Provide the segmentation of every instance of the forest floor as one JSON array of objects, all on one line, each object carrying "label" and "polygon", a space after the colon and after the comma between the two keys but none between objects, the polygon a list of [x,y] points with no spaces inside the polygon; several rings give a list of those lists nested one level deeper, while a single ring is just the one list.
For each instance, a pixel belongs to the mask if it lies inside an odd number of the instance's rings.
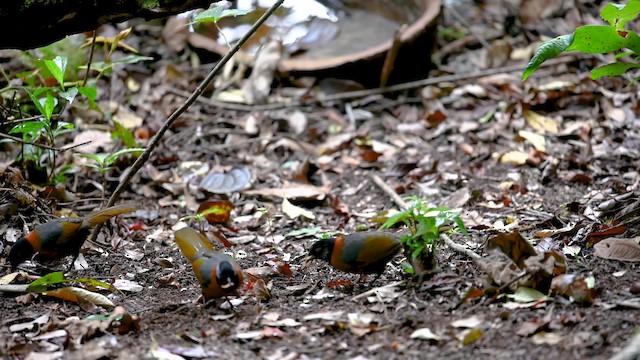
[{"label": "forest floor", "polygon": [[[607,359],[620,352],[640,329],[639,254],[612,254],[596,244],[613,239],[633,239],[638,235],[640,136],[638,91],[623,78],[591,80],[589,72],[596,60],[573,57],[541,70],[523,84],[520,71],[477,77],[477,70],[526,63],[540,35],[563,34],[582,24],[597,21],[598,10],[580,0],[574,8],[557,10],[551,18],[523,21],[517,8],[502,7],[498,0],[456,8],[470,23],[460,24],[445,6],[443,28],[473,32],[457,42],[439,38],[438,68],[429,75],[465,74],[469,77],[398,93],[296,106],[262,107],[227,105],[205,99],[192,105],[170,130],[120,200],[140,204],[140,211],[117,217],[83,253],[88,266],[71,274],[125,284],[123,292],[107,294],[133,321],[118,328],[104,322],[81,320],[90,315],[111,312],[84,302],[78,304],[41,295],[5,293],[0,299],[0,351],[4,358],[81,359],[195,358],[275,359]],[[422,283],[414,283],[402,268],[403,257],[398,255],[373,287],[320,261],[302,263],[309,246],[326,234],[378,228],[381,212],[399,208],[385,188],[374,182],[375,175],[402,197],[415,196],[458,211],[470,234],[453,233],[452,240],[482,257],[478,260],[442,244],[437,256],[440,271]],[[153,134],[212,67],[191,67],[188,60],[195,52],[188,47],[178,54],[166,48],[160,22],[131,22],[130,45],[159,60],[119,68],[99,89],[102,104],[122,105],[120,116],[144,119],[138,127]],[[190,266],[172,240],[179,219],[195,213],[200,203],[213,197],[200,183],[206,174],[225,173],[234,168],[252,173],[248,188],[230,193],[233,210],[228,228],[221,228],[248,277],[230,309],[222,300],[204,306],[197,301],[201,291]],[[534,298],[510,295],[522,283],[505,284],[505,273],[536,273],[547,264],[548,257],[517,269],[503,257],[495,257],[484,245],[498,234],[519,234],[540,254],[558,256],[553,267],[569,274],[561,279],[575,293],[565,294],[554,284],[547,296]],[[39,206],[21,206],[20,216],[7,216],[0,226],[5,254],[18,235],[51,217],[41,210],[71,208],[84,215],[90,206],[65,205],[36,191],[28,182],[14,183],[5,161],[0,176],[1,202],[14,201],[17,189],[33,195]],[[80,199],[101,196],[101,177],[83,167],[72,175],[66,190]],[[95,151],[111,149],[112,140],[94,134],[104,131],[104,124],[77,110],[73,116],[84,120],[73,142],[92,137]],[[313,213],[314,219],[290,217],[282,207],[282,196]],[[112,192],[129,162],[123,160],[109,175],[106,192]],[[564,275],[554,273],[529,286],[549,289],[549,282]],[[251,288],[260,277],[270,293],[268,300]],[[276,87],[272,96],[287,93],[284,85]],[[520,20],[507,25],[508,14]],[[501,284],[503,295],[492,296]]]}]

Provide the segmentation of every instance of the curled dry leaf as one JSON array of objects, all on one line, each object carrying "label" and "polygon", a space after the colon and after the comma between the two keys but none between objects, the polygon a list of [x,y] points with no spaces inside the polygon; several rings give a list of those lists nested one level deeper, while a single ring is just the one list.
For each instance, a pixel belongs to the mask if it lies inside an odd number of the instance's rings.
[{"label": "curled dry leaf", "polygon": [[522,287],[527,287],[539,290],[545,294],[548,290],[551,279],[555,276],[566,273],[566,260],[562,254],[554,250],[539,254],[530,257],[525,260],[522,267],[518,267],[514,262],[505,255],[499,252],[494,253],[488,257],[481,259],[480,263],[483,269],[487,273],[488,289],[493,285],[499,287],[505,286],[512,291]]},{"label": "curled dry leaf", "polygon": [[516,231],[509,233],[500,233],[487,241],[486,247],[487,251],[498,250],[509,257],[515,263],[521,268],[524,268],[524,262],[528,257],[536,255],[536,252],[533,246],[525,239],[522,236],[518,231]]},{"label": "curled dry leaf", "polygon": [[226,173],[215,172],[207,175],[200,184],[201,188],[211,193],[220,194],[224,194],[239,191],[249,187],[252,179],[251,170],[246,167],[237,167]]},{"label": "curled dry leaf", "polygon": [[271,41],[258,54],[250,76],[242,87],[244,96],[248,104],[260,104],[265,103],[271,91],[271,88],[275,73],[283,53],[282,44],[278,41]]},{"label": "curled dry leaf", "polygon": [[576,303],[582,305],[592,305],[597,294],[597,290],[592,286],[595,281],[591,279],[580,276],[576,274],[564,274],[554,278],[551,283],[551,293],[567,297]]},{"label": "curled dry leaf", "polygon": [[253,285],[252,290],[254,295],[258,301],[263,302],[267,301],[270,299],[271,295],[264,280],[262,279],[258,279]]}]

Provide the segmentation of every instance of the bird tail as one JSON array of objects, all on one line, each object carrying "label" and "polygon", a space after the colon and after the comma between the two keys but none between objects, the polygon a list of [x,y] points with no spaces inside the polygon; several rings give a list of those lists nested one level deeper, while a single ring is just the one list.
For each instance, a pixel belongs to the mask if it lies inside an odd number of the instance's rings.
[{"label": "bird tail", "polygon": [[208,252],[213,252],[214,250],[213,246],[206,236],[203,235],[199,232],[189,227],[185,227],[175,232],[175,241],[187,259],[192,263],[196,259],[201,256],[201,254]]},{"label": "bird tail", "polygon": [[103,223],[116,216],[122,214],[134,211],[138,209],[138,206],[133,204],[122,204],[95,211],[87,216],[85,222],[91,227]]}]

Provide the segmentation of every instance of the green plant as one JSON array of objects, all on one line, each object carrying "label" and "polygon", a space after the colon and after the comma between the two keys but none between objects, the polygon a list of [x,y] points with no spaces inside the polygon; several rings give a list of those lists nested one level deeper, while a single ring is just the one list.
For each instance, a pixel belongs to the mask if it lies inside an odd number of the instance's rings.
[{"label": "green plant", "polygon": [[[452,233],[459,231],[468,236],[468,233],[463,222],[457,213],[445,207],[431,207],[425,199],[414,197],[407,198],[412,204],[405,209],[390,217],[379,229],[387,229],[392,227],[399,223],[403,223],[407,226],[409,233],[402,236],[401,240],[404,244],[406,257],[413,266],[404,267],[411,275],[415,272],[431,271],[435,266],[436,253],[439,246],[443,243],[440,236],[442,232],[448,231]],[[416,271],[416,267],[421,267],[420,271]]]},{"label": "green plant", "polygon": [[207,23],[212,22],[218,31],[218,32],[223,38],[227,46],[231,49],[231,46],[228,41],[224,34],[219,27],[218,23],[221,19],[229,17],[233,17],[245,15],[254,10],[250,9],[248,10],[232,9],[226,9],[221,6],[216,6],[216,7],[203,11],[196,15],[193,20],[190,24],[199,23]]},{"label": "green plant", "polygon": [[83,164],[86,166],[92,168],[96,170],[101,174],[102,178],[102,183],[103,187],[102,192],[102,196],[104,199],[106,187],[106,174],[109,169],[111,169],[116,160],[122,155],[129,153],[140,152],[138,153],[144,152],[145,148],[125,148],[111,154],[109,153],[92,154],[84,153],[76,154],[76,155],[90,159],[96,163]]},{"label": "green plant", "polygon": [[[59,85],[53,87],[45,86],[34,89],[35,85],[35,71],[30,75],[31,81],[26,81],[33,88],[22,87],[30,99],[39,115],[24,121],[17,122],[9,131],[10,134],[20,134],[23,141],[23,148],[19,160],[32,162],[37,170],[47,169],[44,162],[47,158],[51,171],[47,173],[47,179],[56,182],[61,181],[67,172],[64,168],[56,172],[56,152],[55,147],[56,139],[65,133],[73,131],[74,125],[66,122],[56,121],[57,117],[54,111],[62,112],[66,106],[72,103],[79,93],[86,96],[89,101],[94,101],[96,96],[96,89],[76,86],[65,87],[65,75],[68,63],[65,57],[58,56],[53,59],[40,62],[40,71],[46,70],[55,80]],[[38,146],[40,139],[44,140],[46,147]],[[27,106],[23,112],[32,112]]]},{"label": "green plant", "polygon": [[[640,37],[635,32],[625,29],[626,23],[636,18],[640,13],[640,0],[630,0],[626,5],[618,4],[609,4],[604,7],[600,14],[603,20],[607,21],[610,25],[591,25],[578,27],[573,34],[559,36],[542,44],[528,63],[522,77],[523,82],[545,61],[555,57],[563,52],[576,51],[588,54],[601,54],[618,52],[615,57],[617,62],[605,65],[591,71],[592,79],[597,79],[603,76],[618,76],[631,69],[640,68],[638,60],[640,56]],[[627,57],[631,57],[631,62],[622,62]],[[631,51],[620,51],[626,49]]]}]

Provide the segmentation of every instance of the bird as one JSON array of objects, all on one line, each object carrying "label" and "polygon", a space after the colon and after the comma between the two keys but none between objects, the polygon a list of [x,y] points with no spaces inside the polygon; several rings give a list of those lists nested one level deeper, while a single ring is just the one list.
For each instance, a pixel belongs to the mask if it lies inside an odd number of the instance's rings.
[{"label": "bird", "polygon": [[346,235],[338,235],[337,237],[321,240],[314,243],[309,250],[309,255],[306,260],[317,258],[327,261],[335,268],[346,272],[360,274],[375,274],[377,275],[371,283],[372,284],[377,280],[384,271],[387,263],[401,250],[402,244],[398,235],[386,232],[370,231],[365,232],[358,232]]},{"label": "bird", "polygon": [[221,298],[233,293],[242,285],[244,276],[242,269],[232,257],[224,253],[216,252],[208,238],[197,231],[189,227],[185,227],[175,232],[175,241],[183,254],[191,264],[196,277],[200,283],[204,300],[207,301],[213,299]]},{"label": "bird", "polygon": [[49,261],[58,260],[70,255],[74,255],[74,260],[78,255],[82,246],[91,232],[93,227],[107,221],[113,217],[136,210],[139,206],[131,204],[122,204],[95,211],[83,218],[62,218],[52,220],[38,226],[26,235],[16,241],[9,252],[8,260],[14,270],[23,262],[32,258],[39,261]]}]

